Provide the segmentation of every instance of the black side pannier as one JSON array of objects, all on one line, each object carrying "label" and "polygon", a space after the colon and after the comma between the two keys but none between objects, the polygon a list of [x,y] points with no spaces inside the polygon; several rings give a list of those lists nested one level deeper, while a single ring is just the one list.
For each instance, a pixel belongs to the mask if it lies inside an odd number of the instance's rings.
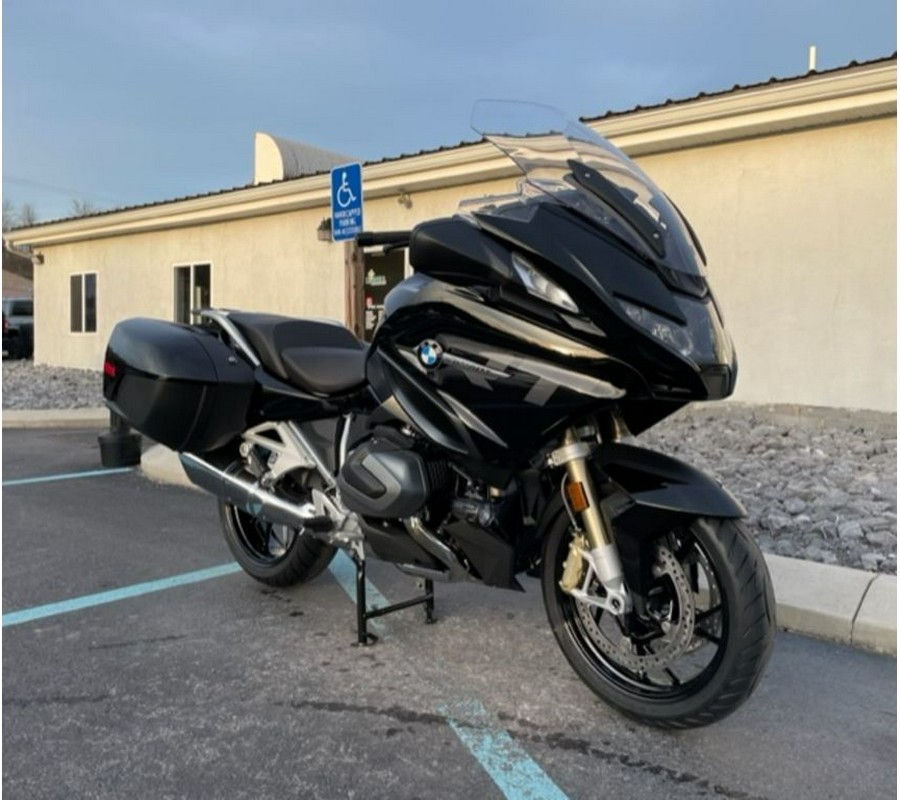
[{"label": "black side pannier", "polygon": [[118,323],[111,334],[104,364],[103,394],[108,406],[137,430],[152,439],[179,452],[207,452],[225,444],[247,427],[247,416],[255,384],[253,368],[214,334],[202,328],[146,318],[132,318]]}]

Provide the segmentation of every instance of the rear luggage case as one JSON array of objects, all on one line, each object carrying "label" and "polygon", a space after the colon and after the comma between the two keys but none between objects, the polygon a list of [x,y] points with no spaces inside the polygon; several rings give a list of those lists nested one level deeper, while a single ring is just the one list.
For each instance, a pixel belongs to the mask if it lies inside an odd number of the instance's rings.
[{"label": "rear luggage case", "polygon": [[152,319],[134,318],[117,323],[108,343],[104,368],[103,392],[107,405],[137,430],[152,439],[176,451],[202,453],[221,447],[244,430],[255,385],[253,368],[212,332],[201,328]]}]

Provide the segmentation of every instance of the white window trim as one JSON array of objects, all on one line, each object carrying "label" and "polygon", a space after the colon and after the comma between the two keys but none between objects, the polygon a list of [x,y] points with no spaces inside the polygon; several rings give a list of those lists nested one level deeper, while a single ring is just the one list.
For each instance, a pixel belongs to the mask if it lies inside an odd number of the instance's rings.
[{"label": "white window trim", "polygon": [[[215,271],[213,261],[205,259],[194,259],[194,260],[174,262],[171,266],[172,284],[172,314],[174,319],[177,299],[175,295],[175,278],[176,270],[180,268],[185,268],[189,269],[189,298],[193,298],[195,289],[195,267],[204,265],[209,267],[209,284],[210,304],[213,304],[215,285],[214,275]],[[188,324],[192,323],[193,319],[190,313],[194,308],[188,308]]]},{"label": "white window trim", "polygon": [[[96,336],[99,329],[99,309],[100,305],[99,298],[99,280],[97,271],[87,271],[69,273],[68,278],[69,310],[67,328],[70,336]],[[86,275],[95,275],[95,329],[90,331],[85,329],[86,321],[86,294],[84,284],[84,280]],[[79,277],[81,280],[81,330],[75,331],[72,330],[71,308],[71,281],[72,277]]]}]

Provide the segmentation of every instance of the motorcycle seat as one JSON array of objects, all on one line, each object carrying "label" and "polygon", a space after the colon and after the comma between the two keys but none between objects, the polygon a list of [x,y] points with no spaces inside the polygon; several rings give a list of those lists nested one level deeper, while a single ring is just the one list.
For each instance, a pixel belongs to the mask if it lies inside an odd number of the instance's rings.
[{"label": "motorcycle seat", "polygon": [[292,318],[273,314],[245,312],[231,312],[228,316],[254,349],[263,365],[276,376],[301,389],[317,394],[342,394],[364,384],[367,349],[350,331],[337,323],[316,320]]}]

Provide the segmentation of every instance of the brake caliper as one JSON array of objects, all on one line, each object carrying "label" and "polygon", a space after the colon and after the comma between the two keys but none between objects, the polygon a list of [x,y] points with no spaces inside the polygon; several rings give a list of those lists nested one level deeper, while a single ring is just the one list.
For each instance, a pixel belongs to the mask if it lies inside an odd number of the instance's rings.
[{"label": "brake caliper", "polygon": [[578,532],[571,540],[567,557],[563,565],[563,575],[559,582],[560,586],[566,593],[570,593],[581,585],[583,577],[585,561],[584,554],[588,550],[587,540],[583,533]]}]

